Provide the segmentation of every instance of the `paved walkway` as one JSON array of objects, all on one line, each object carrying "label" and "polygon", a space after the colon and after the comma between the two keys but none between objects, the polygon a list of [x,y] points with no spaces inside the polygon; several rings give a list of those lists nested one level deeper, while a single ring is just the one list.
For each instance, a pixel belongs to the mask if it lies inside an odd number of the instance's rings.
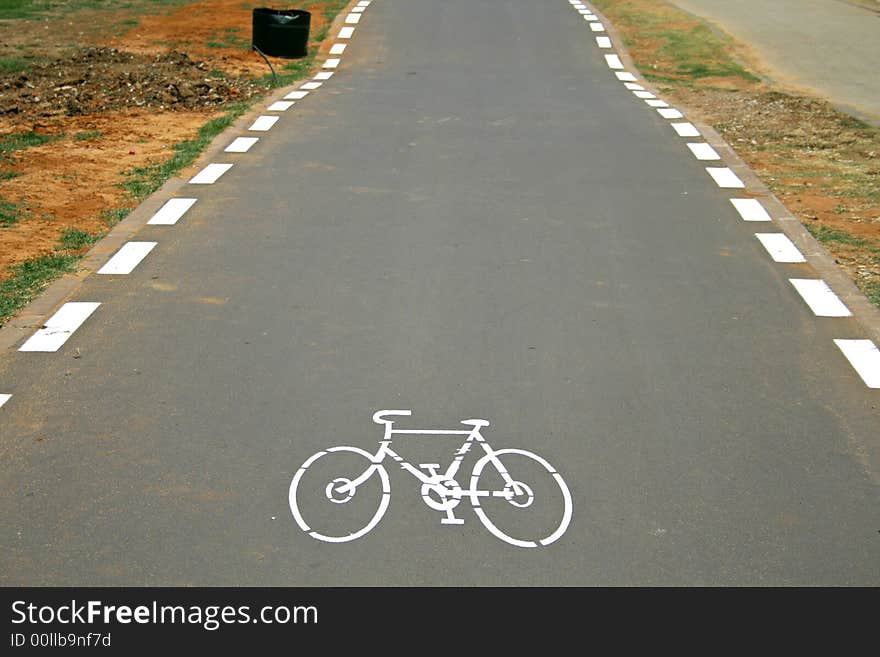
[{"label": "paved walkway", "polygon": [[762,60],[767,72],[772,78],[810,91],[875,124],[880,125],[880,74],[877,69],[880,58],[880,2],[877,10],[844,0],[746,0],[672,0],[673,3],[718,25],[735,38],[749,45]]}]

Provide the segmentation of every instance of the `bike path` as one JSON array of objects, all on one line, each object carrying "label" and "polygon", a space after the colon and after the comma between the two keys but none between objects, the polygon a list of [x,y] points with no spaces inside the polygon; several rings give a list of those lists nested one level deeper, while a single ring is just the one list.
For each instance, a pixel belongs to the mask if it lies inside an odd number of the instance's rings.
[{"label": "bike path", "polygon": [[[877,584],[877,488],[872,477],[878,420],[876,391],[868,390],[831,341],[863,334],[852,319],[817,319],[790,287],[788,275],[811,273],[806,264],[785,268],[771,261],[746,224],[665,120],[617,81],[583,19],[566,3],[375,0],[365,13],[334,77],[294,107],[214,185],[184,188],[199,199],[176,226],[146,226],[136,238],[159,244],[130,276],[89,276],[71,298],[103,304],[56,354],[6,352],[0,366],[3,390],[14,394],[2,409],[1,575],[4,584],[364,585]],[[573,517],[565,535],[545,549],[514,548],[490,534],[464,502],[459,509],[463,525],[440,525],[443,514],[426,507],[415,479],[389,461],[390,505],[380,523],[363,538],[336,546],[313,539],[296,526],[287,504],[290,480],[309,456],[338,444],[375,452],[383,431],[370,418],[378,409],[412,409],[399,429],[455,429],[463,418],[488,419],[482,434],[493,447],[530,450],[556,467],[572,493]],[[450,461],[460,442],[433,437],[394,440],[394,447],[413,464]]]}]

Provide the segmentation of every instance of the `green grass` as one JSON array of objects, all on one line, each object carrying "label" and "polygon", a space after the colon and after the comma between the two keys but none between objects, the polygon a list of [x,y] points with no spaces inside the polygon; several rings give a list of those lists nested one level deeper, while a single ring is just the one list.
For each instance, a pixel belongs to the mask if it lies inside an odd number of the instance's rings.
[{"label": "green grass", "polygon": [[74,135],[73,139],[77,141],[85,141],[99,138],[103,136],[103,132],[96,130],[94,131],[86,131],[80,132]]},{"label": "green grass", "polygon": [[67,253],[57,253],[30,259],[19,265],[10,268],[13,273],[12,277],[0,284],[0,326],[33,299],[54,280],[64,273],[74,271],[81,256],[74,255]]},{"label": "green grass", "polygon": [[13,179],[20,176],[21,174],[15,171],[0,171],[0,182]]},{"label": "green grass", "polygon": [[12,73],[24,71],[31,67],[32,62],[29,58],[15,57],[8,57],[4,58],[0,58],[0,74],[5,73]]},{"label": "green grass", "polygon": [[0,227],[7,227],[19,222],[24,215],[24,214],[20,207],[16,204],[7,200],[0,198]]},{"label": "green grass", "polygon": [[63,135],[46,135],[31,131],[10,134],[0,139],[0,159],[7,158],[9,154],[17,151],[55,141],[63,137]]},{"label": "green grass", "polygon": [[79,229],[69,228],[63,231],[60,239],[59,244],[56,248],[58,250],[66,250],[77,251],[93,244],[104,235],[98,234],[95,235]]},{"label": "green grass", "polygon": [[659,52],[675,62],[675,72],[693,78],[720,77],[737,77],[752,82],[758,82],[759,78],[747,71],[725,53],[727,46],[726,40],[719,37],[706,25],[700,24],[687,31],[660,31],[653,35],[664,43]]},{"label": "green grass", "polygon": [[68,13],[79,10],[109,10],[142,9],[148,10],[152,8],[185,4],[188,0],[0,0],[0,19],[30,19],[59,12]]},{"label": "green grass", "polygon": [[859,286],[863,292],[874,305],[880,307],[880,281],[872,281]]},{"label": "green grass", "polygon": [[822,243],[832,243],[858,247],[866,247],[871,245],[870,241],[862,238],[856,237],[844,231],[820,225],[818,226],[810,224],[806,224],[807,229],[816,239]]},{"label": "green grass", "polygon": [[237,33],[241,32],[241,28],[237,27],[227,27],[221,33],[214,32],[206,43],[206,46],[210,48],[219,48],[240,49],[249,50],[251,47],[251,42],[249,38],[242,37]]},{"label": "green grass", "polygon": [[139,201],[147,197],[159,188],[167,180],[194,162],[209,143],[251,107],[249,103],[240,103],[227,108],[226,114],[210,121],[201,127],[195,139],[182,141],[172,147],[174,153],[169,159],[130,170],[124,174],[127,178],[120,186],[127,191],[132,199]]},{"label": "green grass", "polygon": [[128,207],[122,207],[103,211],[99,217],[100,220],[106,224],[109,229],[124,219],[130,213],[132,208]]}]

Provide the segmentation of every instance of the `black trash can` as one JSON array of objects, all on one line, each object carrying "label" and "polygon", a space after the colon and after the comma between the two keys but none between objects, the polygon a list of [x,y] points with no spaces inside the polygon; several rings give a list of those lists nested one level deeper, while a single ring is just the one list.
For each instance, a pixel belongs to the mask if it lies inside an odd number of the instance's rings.
[{"label": "black trash can", "polygon": [[310,13],[303,10],[278,10],[266,8],[254,8],[252,16],[252,43],[258,50],[267,55],[284,58],[296,58],[305,56],[308,51],[308,42],[310,23]]}]

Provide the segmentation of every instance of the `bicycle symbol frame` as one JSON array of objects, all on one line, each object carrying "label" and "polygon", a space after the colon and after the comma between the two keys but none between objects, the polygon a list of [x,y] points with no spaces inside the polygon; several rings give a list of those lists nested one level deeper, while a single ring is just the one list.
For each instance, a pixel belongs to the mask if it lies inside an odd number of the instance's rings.
[{"label": "bicycle symbol frame", "polygon": [[[383,463],[388,457],[421,482],[421,497],[428,508],[446,513],[440,524],[460,525],[464,519],[456,517],[455,510],[464,498],[469,499],[475,513],[482,523],[494,536],[507,543],[519,547],[540,547],[552,544],[566,532],[572,517],[572,498],[567,485],[560,474],[543,458],[527,450],[509,448],[494,450],[481,434],[481,429],[491,423],[482,419],[461,420],[461,424],[472,427],[467,430],[404,430],[392,428],[395,421],[386,416],[411,416],[411,410],[380,410],[373,414],[373,422],[386,425],[378,450],[373,454],[357,447],[339,446],[320,451],[308,458],[294,475],[289,488],[289,503],[292,514],[299,527],[313,538],[330,543],[344,543],[360,538],[375,528],[385,514],[390,503],[390,479]],[[297,498],[303,476],[316,461],[341,452],[362,456],[369,462],[362,473],[354,478],[338,477],[324,483],[323,494],[328,501],[341,506],[353,499],[361,485],[378,475],[381,486],[381,494],[376,512],[361,529],[339,536],[317,531],[303,518]],[[534,502],[535,494],[527,483],[515,480],[501,460],[506,455],[516,455],[530,459],[540,465],[553,479],[561,492],[563,507],[560,524],[544,538],[526,539],[516,538],[499,529],[488,516],[481,503],[481,498],[502,498],[515,508],[527,508]],[[407,461],[391,448],[393,436],[403,435],[464,436],[464,442],[455,453],[451,464],[441,473],[437,463],[422,463],[417,467]],[[456,479],[465,457],[476,443],[486,452],[473,467],[468,489],[463,489]],[[482,490],[479,481],[485,468],[491,465],[505,483],[501,490]]]}]

